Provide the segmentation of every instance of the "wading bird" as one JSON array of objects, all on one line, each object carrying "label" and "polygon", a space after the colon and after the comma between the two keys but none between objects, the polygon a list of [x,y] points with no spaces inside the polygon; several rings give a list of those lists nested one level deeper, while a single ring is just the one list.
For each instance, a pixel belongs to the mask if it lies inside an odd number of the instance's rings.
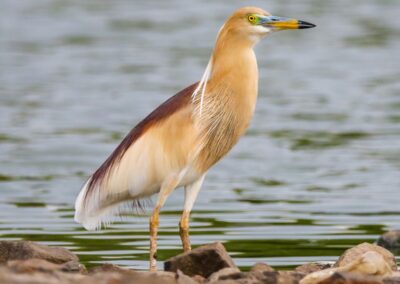
[{"label": "wading bird", "polygon": [[157,201],[150,218],[150,270],[156,270],[157,235],[160,210],[173,190],[183,185],[185,194],[183,213],[179,222],[180,234],[184,251],[190,250],[189,233],[189,215],[204,179],[206,172],[230,150],[244,133],[254,113],[258,89],[258,69],[253,47],[259,40],[271,32],[289,29],[302,29],[316,27],[311,23],[272,15],[262,9],[254,7],[245,7],[236,11],[225,23],[219,31],[213,52],[206,69],[200,81],[184,89],[159,106],[135,127],[130,132],[108,158],[87,181],[78,196],[75,205],[75,220],[89,230],[98,228],[120,212],[121,206],[129,202],[140,207],[140,199],[159,193]]}]

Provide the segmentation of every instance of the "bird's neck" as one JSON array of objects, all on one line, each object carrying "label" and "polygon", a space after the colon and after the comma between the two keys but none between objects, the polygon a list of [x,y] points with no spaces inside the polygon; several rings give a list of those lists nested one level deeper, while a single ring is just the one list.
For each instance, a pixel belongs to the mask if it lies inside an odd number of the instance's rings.
[{"label": "bird's neck", "polygon": [[196,107],[196,110],[202,109],[198,116],[199,120],[201,143],[202,147],[196,164],[200,172],[204,172],[227,153],[244,133],[252,117],[254,111],[257,95],[258,74],[256,58],[251,45],[245,44],[238,44],[238,41],[234,41],[230,39],[226,40],[220,36],[216,44],[212,57],[210,67],[211,71],[210,78],[207,83],[202,104],[202,99],[196,100],[197,106],[204,106],[202,108]]},{"label": "bird's neck", "polygon": [[251,118],[255,107],[258,90],[258,70],[256,57],[253,48],[253,43],[239,38],[231,37],[226,37],[223,33],[217,40],[212,58],[212,69],[210,79],[210,84],[212,89],[224,88],[225,90],[229,90],[230,96],[232,101],[236,102],[237,107],[241,107],[243,112],[247,114]]},{"label": "bird's neck", "polygon": [[247,41],[242,39],[238,39],[234,37],[228,37],[222,34],[217,40],[212,58],[212,70],[211,77],[225,80],[230,79],[237,84],[246,84],[253,83],[258,81],[258,71],[256,58],[253,49],[253,45],[251,41]]}]

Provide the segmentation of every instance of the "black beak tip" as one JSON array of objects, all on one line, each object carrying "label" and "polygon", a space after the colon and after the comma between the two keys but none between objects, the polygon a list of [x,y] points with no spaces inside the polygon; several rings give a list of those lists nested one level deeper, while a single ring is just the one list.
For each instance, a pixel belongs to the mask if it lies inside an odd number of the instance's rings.
[{"label": "black beak tip", "polygon": [[299,29],[304,29],[313,28],[317,26],[313,24],[308,22],[302,21],[298,21]]}]

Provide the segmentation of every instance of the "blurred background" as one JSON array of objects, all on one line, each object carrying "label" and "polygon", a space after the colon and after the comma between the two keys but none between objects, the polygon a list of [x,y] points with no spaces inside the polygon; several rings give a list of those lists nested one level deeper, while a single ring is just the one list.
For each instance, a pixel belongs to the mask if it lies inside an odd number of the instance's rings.
[{"label": "blurred background", "polygon": [[[74,200],[86,178],[100,165],[133,126],[159,104],[184,87],[200,79],[209,58],[217,32],[227,17],[237,8],[248,5],[259,6],[277,15],[294,17],[317,24],[317,29],[275,33],[256,47],[260,71],[259,99],[255,116],[247,134],[227,157],[209,172],[192,214],[191,237],[194,245],[222,240],[239,266],[245,268],[260,260],[276,267],[287,268],[306,262],[334,260],[346,248],[364,241],[373,241],[385,230],[400,228],[400,23],[397,19],[400,12],[400,2],[396,0],[207,1],[59,0],[0,1],[0,240],[23,239],[64,246],[76,252],[88,267],[103,261],[140,269],[147,269],[148,217],[130,215],[105,230],[89,233],[73,221]],[[159,259],[163,260],[181,251],[177,225],[182,208],[182,190],[178,189],[169,199],[162,213],[160,226]]]}]

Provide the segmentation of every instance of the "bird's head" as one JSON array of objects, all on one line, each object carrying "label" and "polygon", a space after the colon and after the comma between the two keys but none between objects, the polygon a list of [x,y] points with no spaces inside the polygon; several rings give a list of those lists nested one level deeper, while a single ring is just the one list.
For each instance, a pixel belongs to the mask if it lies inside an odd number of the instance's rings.
[{"label": "bird's head", "polygon": [[220,32],[236,38],[239,37],[243,40],[246,40],[253,44],[257,43],[264,36],[271,32],[290,29],[303,29],[316,27],[315,25],[307,22],[291,18],[276,16],[274,16],[267,12],[257,7],[245,7],[236,11],[227,21],[222,28]]}]

